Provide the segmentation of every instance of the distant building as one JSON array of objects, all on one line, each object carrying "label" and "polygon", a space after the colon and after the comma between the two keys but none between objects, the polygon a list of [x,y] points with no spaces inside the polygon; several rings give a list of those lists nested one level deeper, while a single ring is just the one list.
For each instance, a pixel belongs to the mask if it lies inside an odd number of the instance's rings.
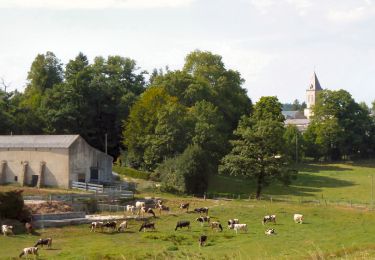
[{"label": "distant building", "polygon": [[282,111],[283,116],[284,114],[285,120],[285,124],[288,125],[294,125],[302,132],[306,130],[310,122],[310,119],[313,114],[312,110],[314,105],[316,104],[317,97],[319,92],[323,90],[320,84],[315,72],[314,71],[311,81],[307,90],[306,91],[306,104],[307,106],[303,113],[300,111]]},{"label": "distant building", "polygon": [[22,135],[0,136],[0,184],[9,183],[20,183],[20,185],[37,186],[37,187],[48,186],[52,186],[64,188],[70,188],[72,181],[103,183],[112,182],[112,166],[113,158],[106,154],[90,146],[83,138],[78,135]]},{"label": "distant building", "polygon": [[316,100],[319,92],[323,90],[320,84],[315,72],[314,71],[311,82],[307,90],[306,91],[306,101],[307,107],[304,111],[304,113],[305,117],[309,119],[312,115],[312,109],[315,104],[316,104]]}]

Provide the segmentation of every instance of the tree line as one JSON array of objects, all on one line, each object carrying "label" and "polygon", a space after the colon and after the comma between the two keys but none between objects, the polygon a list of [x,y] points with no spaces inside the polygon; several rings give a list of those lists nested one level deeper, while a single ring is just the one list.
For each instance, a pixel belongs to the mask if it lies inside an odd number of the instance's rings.
[{"label": "tree line", "polygon": [[[147,77],[147,72],[140,69],[133,59],[119,56],[97,57],[90,63],[86,55],[80,53],[65,65],[51,52],[37,55],[29,70],[27,87],[23,93],[0,91],[0,134],[79,134],[92,146],[104,151],[104,135],[108,136],[108,151],[120,165],[151,172],[151,178],[162,181],[164,189],[172,192],[202,194],[207,188],[209,176],[219,173],[252,178],[257,184],[256,197],[260,196],[263,187],[276,180],[287,184],[298,175],[292,163],[306,156],[317,159],[334,160],[368,156],[374,152],[374,121],[363,104],[357,104],[347,91],[322,91],[314,110],[314,116],[306,132],[302,134],[295,126],[285,126],[282,111],[283,106],[276,97],[263,97],[254,105],[243,86],[244,81],[239,72],[226,68],[221,56],[208,52],[196,50],[186,55],[183,67],[176,70],[156,69]],[[305,105],[296,100],[292,105],[294,110],[302,110]]]}]

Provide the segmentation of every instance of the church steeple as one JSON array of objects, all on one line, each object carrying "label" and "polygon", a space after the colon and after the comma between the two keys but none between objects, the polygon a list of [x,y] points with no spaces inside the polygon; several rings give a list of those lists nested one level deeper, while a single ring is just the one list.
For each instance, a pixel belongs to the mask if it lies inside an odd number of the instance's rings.
[{"label": "church steeple", "polygon": [[323,90],[316,75],[315,70],[312,76],[311,81],[311,82],[309,86],[308,90],[313,90],[318,91]]},{"label": "church steeple", "polygon": [[312,108],[315,104],[318,93],[319,92],[323,90],[316,75],[315,70],[312,76],[311,81],[307,90],[306,91],[306,103],[307,107],[304,111],[304,115],[308,118],[310,118],[312,115]]}]

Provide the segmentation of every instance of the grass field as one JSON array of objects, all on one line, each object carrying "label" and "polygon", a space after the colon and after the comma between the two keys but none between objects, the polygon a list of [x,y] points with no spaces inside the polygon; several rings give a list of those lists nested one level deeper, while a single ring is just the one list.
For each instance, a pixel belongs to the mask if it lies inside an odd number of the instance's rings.
[{"label": "grass field", "polygon": [[[297,180],[293,181],[291,185],[287,187],[281,184],[273,184],[265,188],[262,193],[276,197],[294,197],[312,198],[349,201],[367,203],[371,202],[372,175],[375,175],[375,160],[354,163],[320,164],[307,164],[299,165],[299,172]],[[219,193],[242,194],[246,196],[250,194],[255,194],[255,183],[249,180],[227,176],[219,176],[221,175],[210,178],[208,193]]]},{"label": "grass field", "polygon": [[[166,201],[174,208],[173,213],[159,217],[155,219],[157,231],[153,232],[138,232],[140,222],[131,222],[129,230],[124,233],[90,233],[87,225],[73,226],[61,228],[51,228],[43,230],[38,230],[39,236],[19,235],[12,237],[0,237],[0,259],[11,259],[17,255],[21,248],[32,245],[39,237],[52,237],[54,241],[53,250],[42,249],[40,259],[323,259],[337,257],[342,257],[348,259],[368,259],[375,258],[375,241],[373,237],[375,230],[375,222],[374,213],[347,209],[320,206],[320,207],[251,201],[230,201],[196,200],[192,201],[193,207],[204,206],[210,206],[209,214],[213,220],[220,220],[224,225],[224,232],[215,232],[206,227],[202,227],[194,220],[198,215],[194,213],[184,213],[177,210],[178,199]],[[242,223],[247,223],[249,227],[249,232],[236,235],[233,230],[228,230],[225,225],[226,219],[238,217]],[[192,224],[192,230],[173,231],[177,220],[190,220]],[[265,228],[261,223],[263,216],[274,212],[277,216],[277,224],[267,224]],[[197,241],[199,234],[207,234],[209,239],[206,247],[199,248]],[[292,217],[293,213],[302,213],[305,217],[305,224],[294,224]],[[270,236],[263,235],[266,227],[274,227],[278,235]]]},{"label": "grass field", "polygon": [[[53,250],[42,249],[40,259],[332,259],[375,259],[375,212],[342,207],[277,202],[246,200],[204,200],[158,193],[148,192],[136,196],[161,196],[172,209],[170,213],[155,219],[157,231],[153,232],[138,232],[141,222],[131,221],[130,228],[124,233],[90,233],[87,225],[74,226],[36,230],[40,234],[31,236],[22,234],[11,237],[0,237],[0,259],[14,259],[23,247],[30,246],[40,237],[52,237],[54,241]],[[332,164],[310,164],[300,165],[300,176],[288,187],[276,184],[266,188],[263,192],[274,197],[313,198],[325,198],[333,200],[349,200],[363,202],[369,202],[371,198],[371,182],[375,167],[375,161],[365,161],[358,163]],[[254,185],[251,181],[225,176],[216,176],[210,180],[209,192],[248,195],[254,192]],[[209,206],[210,210],[209,214],[212,220],[220,220],[224,227],[224,232],[215,232],[206,227],[201,227],[195,220],[198,214],[180,212],[177,208],[180,201],[190,201],[193,207]],[[226,221],[230,218],[239,218],[242,223],[248,223],[249,233],[236,235],[233,231],[226,228]],[[173,231],[177,220],[191,220],[192,230]],[[265,228],[261,223],[262,217],[267,214],[277,214],[277,224],[268,224]],[[292,216],[295,212],[305,215],[305,224],[294,224]],[[199,248],[197,241],[200,234],[207,234],[209,239],[206,247]],[[276,229],[277,235],[271,236],[263,235],[268,226]],[[56,190],[48,189],[41,192],[54,192]]]}]

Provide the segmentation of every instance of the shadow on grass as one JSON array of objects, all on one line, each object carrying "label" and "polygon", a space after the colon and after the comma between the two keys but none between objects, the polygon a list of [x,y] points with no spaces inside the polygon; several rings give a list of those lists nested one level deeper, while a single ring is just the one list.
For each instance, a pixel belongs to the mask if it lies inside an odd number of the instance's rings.
[{"label": "shadow on grass", "polygon": [[[263,194],[272,195],[281,195],[310,196],[314,196],[314,193],[317,193],[321,191],[325,188],[337,188],[348,187],[356,185],[354,182],[335,178],[327,176],[318,175],[310,173],[302,172],[297,175],[297,179],[292,182],[288,187],[280,183],[275,183],[270,186],[264,188]],[[227,195],[240,195],[249,196],[249,194],[255,194],[256,188],[255,180],[238,177],[226,176],[221,175],[215,176],[210,180],[209,193],[220,196],[220,194]],[[329,168],[334,172],[335,167]],[[313,170],[313,167],[309,168]],[[322,167],[326,169],[328,167]]]},{"label": "shadow on grass", "polygon": [[340,166],[332,164],[333,165],[326,164],[322,165],[318,164],[302,164],[304,165],[300,165],[297,167],[300,172],[304,172],[317,173],[325,171],[352,171],[353,169],[351,168]]}]

